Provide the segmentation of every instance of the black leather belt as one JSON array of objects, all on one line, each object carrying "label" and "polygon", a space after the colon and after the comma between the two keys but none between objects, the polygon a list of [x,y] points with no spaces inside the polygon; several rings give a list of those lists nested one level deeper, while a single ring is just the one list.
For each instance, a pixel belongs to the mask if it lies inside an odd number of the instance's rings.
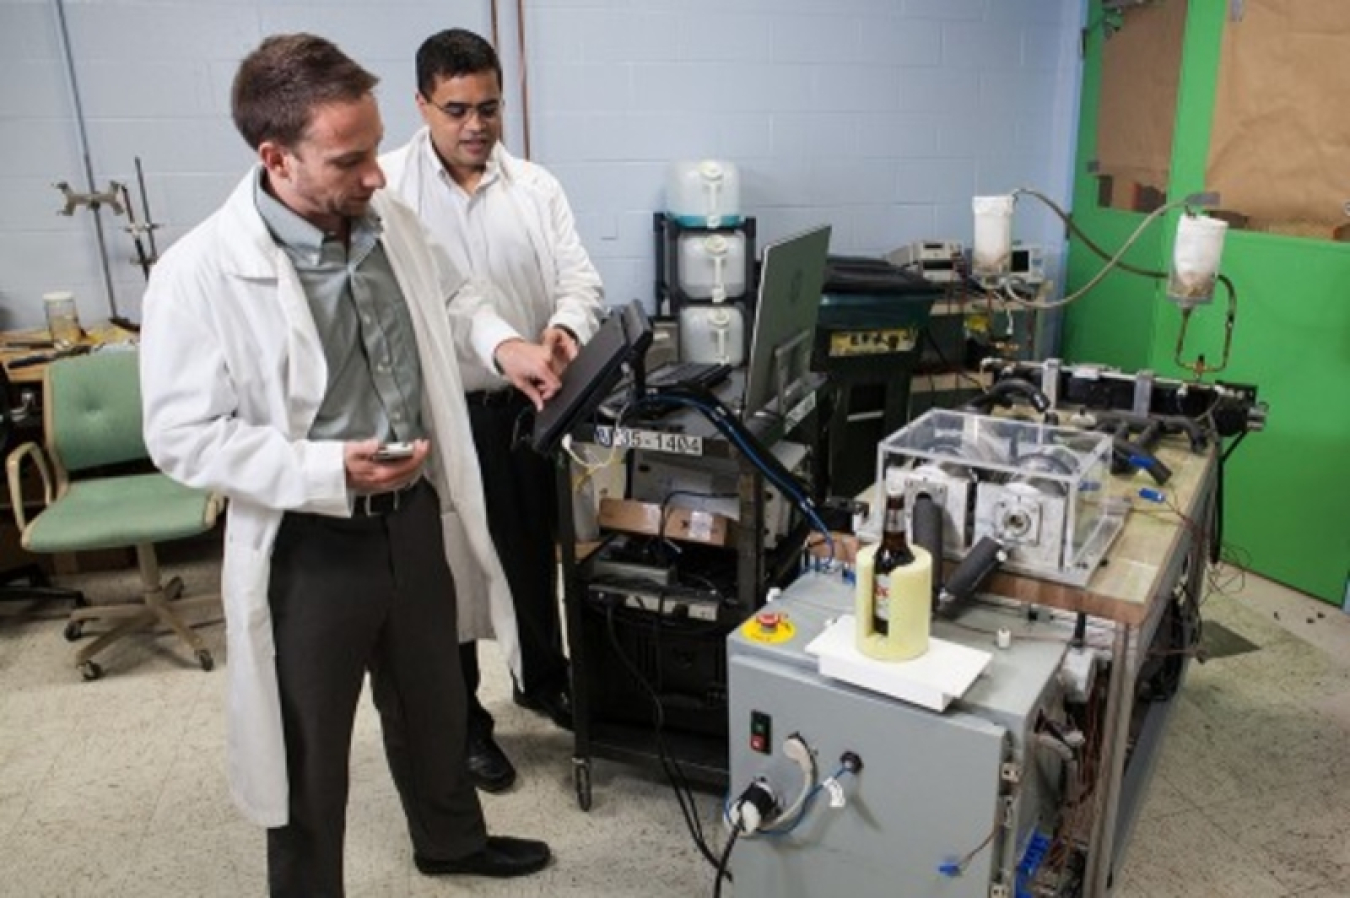
[{"label": "black leather belt", "polygon": [[512,405],[519,401],[524,400],[524,395],[513,388],[509,387],[503,389],[493,390],[483,390],[467,392],[465,396],[466,402],[470,405],[489,407],[503,407]]},{"label": "black leather belt", "polygon": [[395,512],[410,502],[413,491],[426,482],[420,478],[399,489],[380,493],[359,495],[354,498],[353,517],[377,517]]}]

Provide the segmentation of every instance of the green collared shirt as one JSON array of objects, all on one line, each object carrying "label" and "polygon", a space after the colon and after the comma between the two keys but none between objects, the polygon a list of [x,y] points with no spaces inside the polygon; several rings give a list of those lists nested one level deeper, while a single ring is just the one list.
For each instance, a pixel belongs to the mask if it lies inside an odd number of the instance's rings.
[{"label": "green collared shirt", "polygon": [[373,212],[352,221],[348,245],[299,216],[262,188],[261,174],[254,191],[257,208],[272,236],[294,265],[316,324],[328,368],[328,382],[325,395],[309,433],[310,439],[408,441],[426,436],[421,417],[422,376],[410,311],[380,240],[382,222]]}]

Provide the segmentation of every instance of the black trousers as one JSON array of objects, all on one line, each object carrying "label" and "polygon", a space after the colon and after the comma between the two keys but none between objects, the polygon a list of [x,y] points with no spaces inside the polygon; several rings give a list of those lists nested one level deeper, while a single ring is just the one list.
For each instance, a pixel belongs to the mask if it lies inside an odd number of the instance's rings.
[{"label": "black trousers", "polygon": [[415,853],[433,859],[455,859],[480,850],[486,843],[485,819],[464,763],[466,714],[464,685],[458,661],[454,583],[444,557],[438,503],[434,489],[425,481],[400,495],[397,510],[349,519],[303,514],[286,514],[274,548],[269,598],[272,616],[290,792],[288,825],[268,831],[269,887],[273,898],[340,898],[343,894],[343,854],[350,746],[359,697],[367,672],[380,717],[386,757],[403,805]]},{"label": "black trousers", "polygon": [[[557,502],[554,462],[516,439],[518,429],[532,420],[522,413],[530,406],[527,399],[515,389],[497,393],[469,395],[469,412],[473,436],[481,467],[491,538],[504,566],[513,598],[522,655],[522,681],[517,685],[525,694],[564,687],[568,681],[568,667],[562,644],[562,628],[558,605],[554,540]],[[490,732],[494,721],[476,697],[479,673],[475,642],[466,642],[460,647],[463,675],[470,694],[470,724]]]}]

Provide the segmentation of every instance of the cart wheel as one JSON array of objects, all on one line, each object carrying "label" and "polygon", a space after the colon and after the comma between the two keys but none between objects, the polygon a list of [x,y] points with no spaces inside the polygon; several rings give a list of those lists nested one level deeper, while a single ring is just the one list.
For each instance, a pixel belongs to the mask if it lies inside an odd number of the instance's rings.
[{"label": "cart wheel", "polygon": [[86,661],[79,666],[80,673],[85,681],[93,681],[102,677],[103,673],[102,667],[97,663],[93,661]]},{"label": "cart wheel", "polygon": [[83,634],[82,629],[83,621],[69,621],[65,626],[63,633],[66,640],[72,642],[81,638]]},{"label": "cart wheel", "polygon": [[201,649],[196,652],[196,658],[202,670],[208,672],[212,670],[214,666],[214,662],[213,657],[209,651],[205,649]]},{"label": "cart wheel", "polygon": [[579,808],[583,811],[589,811],[592,806],[591,764],[588,759],[574,758],[574,784]]}]

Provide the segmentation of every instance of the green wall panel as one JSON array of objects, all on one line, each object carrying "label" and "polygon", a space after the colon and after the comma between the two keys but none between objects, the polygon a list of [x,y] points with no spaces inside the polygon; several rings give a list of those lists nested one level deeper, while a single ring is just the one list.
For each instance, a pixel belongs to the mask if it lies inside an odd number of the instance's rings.
[{"label": "green wall panel", "polygon": [[[1132,369],[1144,367],[1152,351],[1156,318],[1160,307],[1157,298],[1161,282],[1118,270],[1107,275],[1093,290],[1069,307],[1064,324],[1065,358],[1071,361],[1090,361]],[[1145,215],[1102,209],[1102,214],[1086,229],[1093,242],[1111,254],[1124,243],[1144,219]],[[1069,283],[1076,289],[1097,274],[1107,262],[1075,241],[1071,245],[1068,273]],[[1140,237],[1123,259],[1126,263],[1145,269],[1157,269],[1162,229],[1155,224]]]},{"label": "green wall panel", "polygon": [[[1256,384],[1272,410],[1266,431],[1249,435],[1233,455],[1227,470],[1225,537],[1255,571],[1330,602],[1341,603],[1350,569],[1350,304],[1350,245],[1248,232],[1230,232],[1220,269],[1233,281],[1239,296],[1230,367],[1213,378]],[[1181,317],[1156,282],[1115,274],[1088,297],[1070,307],[1065,318],[1063,355],[1070,360],[1106,362],[1127,369],[1150,368],[1165,376],[1188,376],[1172,361]],[[1168,199],[1202,192],[1226,3],[1192,2],[1188,15]],[[1097,182],[1087,168],[1096,151],[1096,98],[1099,92],[1101,35],[1089,35],[1079,139],[1074,220],[1107,251],[1118,247],[1144,216],[1096,206]],[[1222,346],[1226,297],[1220,288],[1213,304],[1195,311],[1182,357],[1189,362],[1201,351],[1211,363],[1218,363]],[[1167,266],[1176,214],[1153,228],[1127,258],[1135,265],[1160,270]],[[1076,239],[1070,247],[1068,290],[1083,284],[1100,265]]]}]

